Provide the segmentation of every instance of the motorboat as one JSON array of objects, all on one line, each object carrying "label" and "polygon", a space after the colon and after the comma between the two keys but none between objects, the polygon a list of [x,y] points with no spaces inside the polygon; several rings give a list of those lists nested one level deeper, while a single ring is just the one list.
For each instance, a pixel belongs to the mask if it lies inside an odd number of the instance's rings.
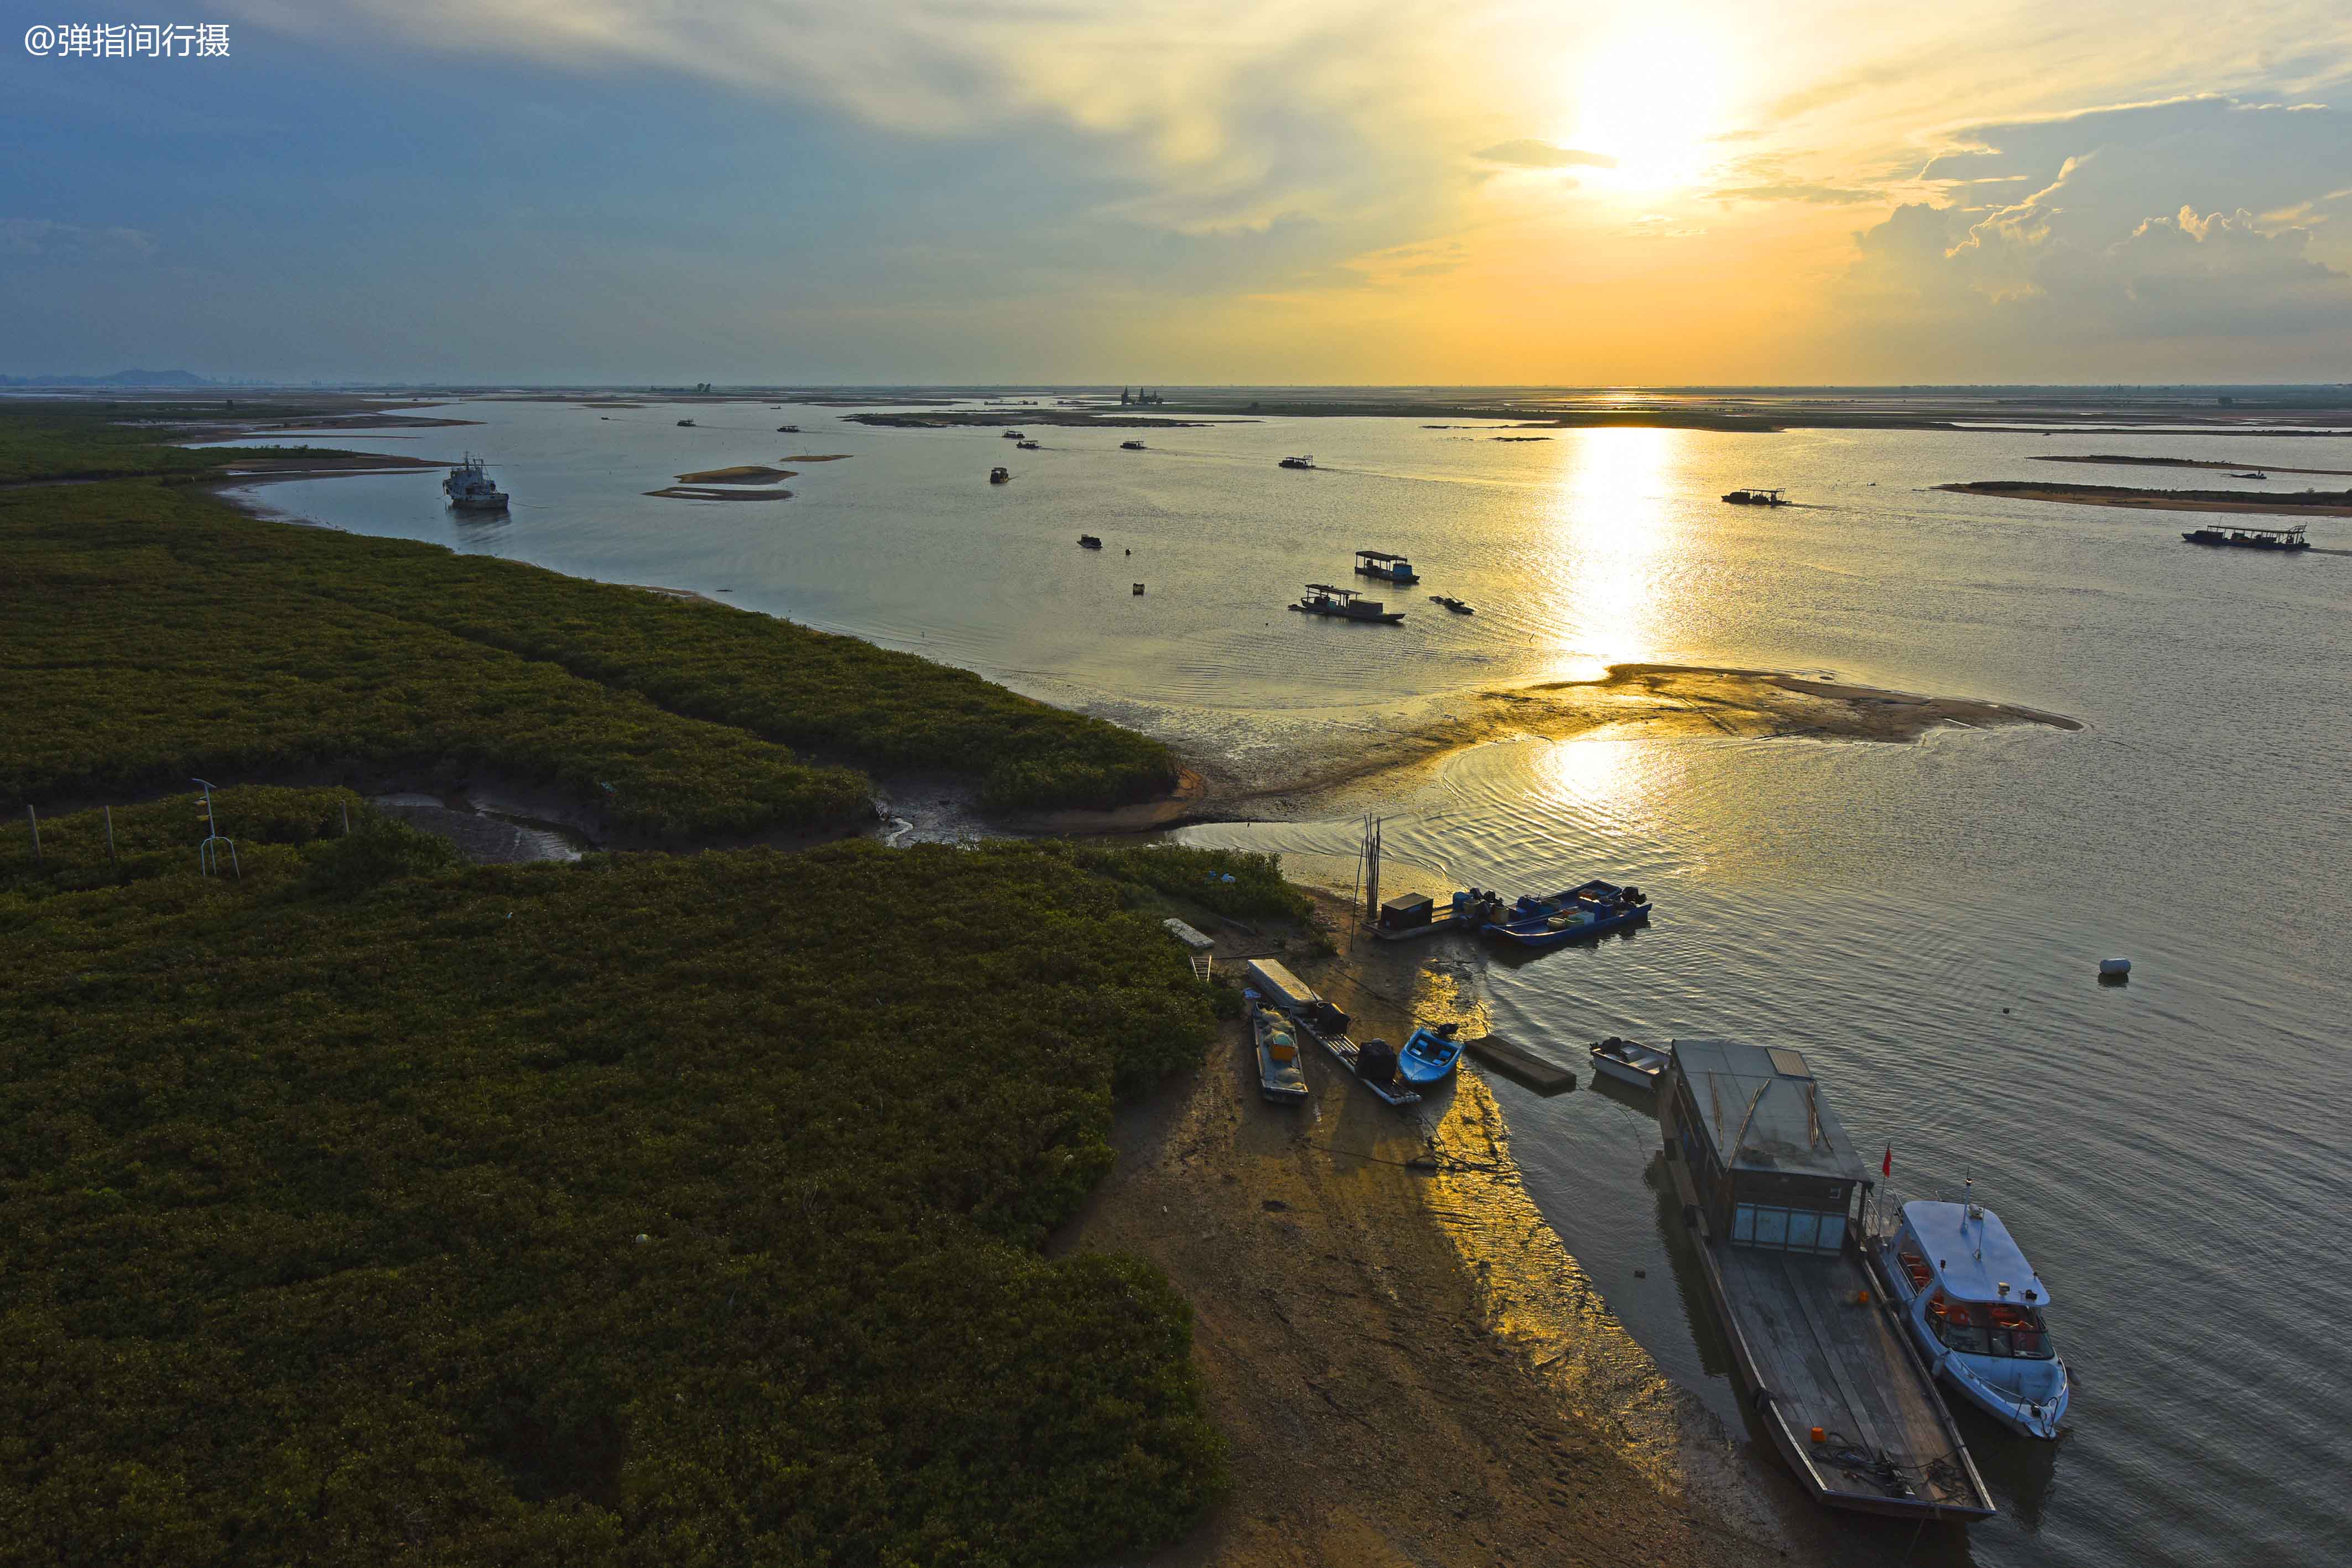
[{"label": "motorboat", "polygon": [[1120,450],[1132,451],[1141,451],[1146,450],[1146,444],[1139,439],[1123,441],[1120,444]]},{"label": "motorboat", "polygon": [[1088,534],[1082,534],[1078,538],[1077,542],[1081,549],[1098,550],[1103,549],[1103,542],[1098,537]]},{"label": "motorboat", "polygon": [[1012,476],[1009,469],[1001,465],[991,468],[989,482],[992,484],[1008,484]]},{"label": "motorboat", "polygon": [[2227,528],[2207,527],[2183,532],[2184,541],[2205,546],[2221,546],[2286,551],[2297,551],[2311,549],[2304,525],[2273,528],[2247,525],[2232,525]]},{"label": "motorboat", "polygon": [[1287,608],[1309,614],[1368,622],[1391,624],[1401,623],[1404,613],[1386,612],[1382,601],[1364,600],[1356,591],[1327,584],[1307,584],[1307,591]]},{"label": "motorboat", "polygon": [[1041,450],[1041,443],[1032,439],[1024,439],[1016,442],[1016,449],[1026,450]]},{"label": "motorboat", "polygon": [[677,423],[677,427],[686,428],[695,427],[696,423],[692,418],[678,420]]},{"label": "motorboat", "polygon": [[1997,1215],[1972,1200],[1906,1202],[1893,1233],[1875,1238],[1869,1256],[1889,1297],[1927,1361],[1948,1386],[2012,1430],[2041,1439],[2055,1439],[2070,1400],[2070,1379],[2043,1319],[2051,1294]]},{"label": "motorboat", "polygon": [[1636,886],[1622,886],[1596,880],[1550,896],[1523,896],[1499,919],[1483,927],[1485,934],[1496,940],[1533,950],[1548,949],[1646,923],[1652,915],[1652,904]]},{"label": "motorboat", "polygon": [[1426,1089],[1439,1082],[1454,1071],[1465,1043],[1459,1036],[1459,1024],[1448,1023],[1434,1027],[1415,1027],[1397,1054],[1397,1075],[1416,1089]]},{"label": "motorboat", "polygon": [[786,424],[777,427],[777,433],[785,434],[801,434],[801,428],[796,424]]},{"label": "motorboat", "polygon": [[1262,1098],[1276,1103],[1297,1104],[1306,1101],[1311,1092],[1299,1063],[1297,1026],[1286,1014],[1252,989],[1245,992]]},{"label": "motorboat", "polygon": [[1025,433],[1016,430],[1007,430],[1002,433],[1003,438],[1018,441],[1026,439]]},{"label": "motorboat", "polygon": [[1430,595],[1430,601],[1440,605],[1454,614],[1466,615],[1475,614],[1475,609],[1458,598],[1444,595]]},{"label": "motorboat", "polygon": [[1354,570],[1357,574],[1368,576],[1399,585],[1411,584],[1419,580],[1418,575],[1406,557],[1391,552],[1374,549],[1360,549],[1356,551],[1357,560]]},{"label": "motorboat", "polygon": [[1782,490],[1750,487],[1734,490],[1724,495],[1721,499],[1727,504],[1774,507],[1783,506],[1789,504]]},{"label": "motorboat", "polygon": [[1279,459],[1278,467],[1290,469],[1314,469],[1317,465],[1312,455],[1294,455]]},{"label": "motorboat", "polygon": [[2230,476],[2252,480],[2268,480],[2268,474],[2259,471],[2249,471],[2247,472],[2232,472]]},{"label": "motorboat", "polygon": [[509,507],[509,495],[499,489],[486,474],[483,459],[468,453],[460,464],[453,467],[443,484],[451,507],[469,510],[504,510]]},{"label": "motorboat", "polygon": [[1596,1074],[1608,1077],[1640,1090],[1654,1089],[1664,1070],[1672,1062],[1669,1054],[1642,1043],[1613,1036],[1592,1044],[1589,1049]]}]

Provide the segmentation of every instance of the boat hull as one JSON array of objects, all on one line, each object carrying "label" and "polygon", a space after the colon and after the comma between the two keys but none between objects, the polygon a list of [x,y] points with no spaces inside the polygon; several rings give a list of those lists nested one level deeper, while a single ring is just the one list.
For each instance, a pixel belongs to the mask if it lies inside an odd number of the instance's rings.
[{"label": "boat hull", "polygon": [[[1926,1324],[1924,1308],[1889,1254],[1890,1238],[1874,1237],[1867,1257],[1878,1284],[1889,1303],[1902,1303],[1896,1312],[1916,1352],[1934,1371],[1939,1385],[1959,1396],[2002,1427],[2020,1435],[2043,1441],[2057,1441],[2071,1398],[2071,1381],[2062,1381],[2060,1391],[2053,1398],[2038,1402],[2012,1398],[1970,1374],[1959,1358],[1949,1354]],[[2034,1404],[2039,1403],[2041,1415],[2033,1414]]]},{"label": "boat hull", "polygon": [[1643,904],[1611,915],[1600,916],[1584,925],[1559,930],[1549,929],[1543,916],[1487,925],[1484,930],[1492,938],[1531,950],[1545,950],[1604,936],[1612,932],[1647,923],[1651,906]]},{"label": "boat hull", "polygon": [[1596,1073],[1644,1091],[1653,1091],[1656,1088],[1661,1071],[1655,1068],[1644,1069],[1595,1050],[1591,1055]]},{"label": "boat hull", "polygon": [[[1454,1072],[1465,1045],[1458,1037],[1449,1038],[1417,1028],[1407,1040],[1398,1058],[1398,1076],[1417,1089],[1434,1086]],[[1417,1049],[1427,1047],[1430,1055],[1416,1055]]]}]

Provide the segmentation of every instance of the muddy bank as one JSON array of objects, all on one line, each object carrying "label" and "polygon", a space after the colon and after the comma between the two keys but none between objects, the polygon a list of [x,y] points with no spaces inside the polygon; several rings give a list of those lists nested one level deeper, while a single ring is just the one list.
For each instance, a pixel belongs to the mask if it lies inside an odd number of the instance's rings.
[{"label": "muddy bank", "polygon": [[1217,1423],[1232,1445],[1232,1492],[1193,1536],[1149,1563],[1307,1568],[1310,1565],[1488,1563],[1726,1565],[1781,1559],[1796,1538],[1780,1529],[1770,1492],[1592,1300],[1572,1308],[1580,1276],[1519,1188],[1497,1109],[1475,1073],[1405,1114],[1378,1103],[1318,1051],[1305,1064],[1316,1097],[1300,1110],[1261,1103],[1238,1026],[1227,1027],[1208,1064],[1120,1117],[1118,1166],[1058,1247],[1140,1254],[1166,1271],[1195,1310],[1194,1352]]},{"label": "muddy bank", "polygon": [[860,413],[842,416],[848,422],[886,428],[940,428],[1015,426],[1033,423],[1044,426],[1094,426],[1126,429],[1195,428],[1208,425],[1212,421],[1117,414],[1079,411],[1025,408],[911,413]]},{"label": "muddy bank", "polygon": [[792,498],[793,492],[780,488],[751,489],[724,489],[690,486],[672,486],[642,493],[646,497],[659,498],[682,498],[701,501],[735,501],[771,502]]},{"label": "muddy bank", "polygon": [[2037,455],[2036,461],[2089,465],[2160,467],[2329,476],[2352,476],[2352,470],[2273,466],[2256,460],[2201,460],[2128,455]]},{"label": "muddy bank", "polygon": [[2145,509],[2295,516],[2352,516],[2352,490],[2269,495],[2237,491],[2153,490],[2115,486],[2048,485],[2022,482],[1964,482],[1936,486],[1946,491],[2019,499]]}]

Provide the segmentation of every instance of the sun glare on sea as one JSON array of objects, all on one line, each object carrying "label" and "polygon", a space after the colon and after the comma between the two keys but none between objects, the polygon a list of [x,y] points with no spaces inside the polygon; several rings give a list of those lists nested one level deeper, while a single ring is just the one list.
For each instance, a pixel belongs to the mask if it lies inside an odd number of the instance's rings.
[{"label": "sun glare on sea", "polygon": [[1582,431],[1564,444],[1558,489],[1552,506],[1559,564],[1551,621],[1559,631],[1551,678],[1597,680],[1612,664],[1639,662],[1654,657],[1670,606],[1662,601],[1662,581],[1675,528],[1668,502],[1685,456],[1685,433],[1668,429],[1620,428]]},{"label": "sun glare on sea", "polygon": [[1687,184],[1705,172],[1709,139],[1726,124],[1730,78],[1722,47],[1709,32],[1689,24],[1654,23],[1639,30],[1608,37],[1570,66],[1573,126],[1567,144],[1617,160],[1614,167],[1578,171],[1591,184],[1642,193],[1657,193]]}]

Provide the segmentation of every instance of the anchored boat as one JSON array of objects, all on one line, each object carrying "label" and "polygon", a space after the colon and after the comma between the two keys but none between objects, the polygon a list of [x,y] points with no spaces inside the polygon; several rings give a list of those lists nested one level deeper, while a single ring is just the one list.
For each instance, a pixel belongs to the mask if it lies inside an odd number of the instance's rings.
[{"label": "anchored boat", "polygon": [[1782,490],[1776,488],[1769,489],[1750,487],[1734,490],[1724,495],[1721,499],[1727,504],[1777,507],[1789,504]]},{"label": "anchored boat", "polygon": [[1032,439],[1021,439],[1016,444],[1016,449],[1028,450],[1041,450],[1041,443]]},{"label": "anchored boat", "polygon": [[2010,1428],[2032,1437],[2055,1440],[2070,1398],[2070,1380],[2042,1319],[2050,1293],[1996,1214],[1973,1202],[1916,1201],[1905,1204],[1895,1232],[1874,1239],[1868,1257],[1922,1354],[1946,1384]]},{"label": "anchored boat", "polygon": [[1910,1518],[1979,1519],[1996,1510],[1922,1359],[1865,1270],[1858,1228],[1873,1183],[1801,1053],[1719,1039],[1675,1041],[1657,1107],[1666,1163],[1705,1280],[1758,1420],[1806,1490],[1825,1506]]},{"label": "anchored boat", "polygon": [[1332,585],[1311,583],[1307,585],[1307,592],[1287,608],[1307,613],[1368,622],[1396,624],[1403,620],[1403,612],[1387,612],[1381,601],[1363,600],[1356,591]]},{"label": "anchored boat", "polygon": [[1000,465],[992,468],[988,481],[992,484],[1008,484],[1012,476],[1008,468]]},{"label": "anchored boat", "polygon": [[1103,543],[1098,537],[1088,534],[1081,534],[1077,541],[1081,549],[1099,550],[1103,548]]},{"label": "anchored boat", "polygon": [[1312,469],[1316,467],[1315,459],[1310,455],[1296,455],[1283,457],[1278,464],[1280,467],[1293,469]]},{"label": "anchored boat", "polygon": [[1453,613],[1464,615],[1475,614],[1475,608],[1457,598],[1444,595],[1430,595],[1430,601],[1442,606]]},{"label": "anchored boat", "polygon": [[1357,561],[1354,569],[1357,574],[1371,577],[1400,585],[1416,582],[1420,580],[1409,559],[1403,556],[1375,549],[1360,549],[1356,552]]},{"label": "anchored boat", "polygon": [[1142,451],[1147,449],[1144,442],[1139,439],[1123,441],[1120,444],[1120,450],[1136,451]]},{"label": "anchored boat", "polygon": [[1589,1049],[1595,1072],[1640,1090],[1654,1090],[1671,1060],[1668,1053],[1639,1042],[1612,1036],[1592,1044]]},{"label": "anchored boat", "polygon": [[468,453],[444,480],[444,488],[451,505],[461,509],[482,510],[504,510],[509,507],[509,494],[499,489],[486,475],[484,460]]},{"label": "anchored boat", "polygon": [[1437,1084],[1454,1071],[1465,1044],[1459,1037],[1459,1024],[1448,1023],[1432,1028],[1421,1025],[1413,1030],[1397,1056],[1397,1075],[1416,1089],[1425,1089]]},{"label": "anchored boat", "polygon": [[1265,1002],[1254,988],[1244,993],[1252,1030],[1262,1098],[1276,1103],[1303,1103],[1311,1093],[1299,1064],[1296,1025],[1278,1009]]},{"label": "anchored boat", "polygon": [[2289,551],[2297,551],[2312,548],[2305,536],[2305,525],[2280,527],[2259,527],[2248,525],[2232,525],[2227,528],[2206,527],[2186,531],[2181,536],[2185,541],[2196,544]]},{"label": "anchored boat", "polygon": [[1504,917],[1484,927],[1488,936],[1524,947],[1540,950],[1593,937],[1648,922],[1654,906],[1637,887],[1595,880],[1549,897],[1522,896]]}]

